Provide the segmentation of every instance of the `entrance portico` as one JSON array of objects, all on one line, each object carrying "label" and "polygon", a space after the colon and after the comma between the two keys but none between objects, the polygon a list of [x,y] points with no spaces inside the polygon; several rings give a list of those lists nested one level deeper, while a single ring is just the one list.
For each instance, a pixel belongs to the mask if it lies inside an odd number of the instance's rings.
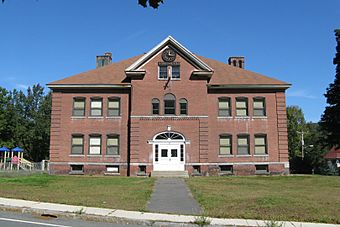
[{"label": "entrance portico", "polygon": [[184,136],[176,132],[168,131],[156,134],[151,142],[152,142],[153,146],[153,171],[185,171],[185,140]]}]

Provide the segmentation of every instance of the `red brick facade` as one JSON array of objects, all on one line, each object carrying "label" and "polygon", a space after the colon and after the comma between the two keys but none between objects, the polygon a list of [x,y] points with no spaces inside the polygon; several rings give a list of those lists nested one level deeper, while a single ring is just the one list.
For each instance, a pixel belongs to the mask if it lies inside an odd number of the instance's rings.
[{"label": "red brick facade", "polygon": [[[286,83],[257,74],[252,77],[252,72],[212,60],[196,57],[171,38],[168,38],[144,56],[102,67],[98,69],[48,84],[53,91],[50,157],[50,169],[52,173],[110,174],[128,175],[149,174],[155,167],[156,144],[155,135],[164,132],[179,133],[183,138],[182,147],[169,156],[180,156],[185,170],[189,172],[204,175],[222,175],[224,168],[228,168],[227,174],[244,175],[260,173],[265,174],[283,174],[288,172],[288,152],[285,89],[290,86]],[[175,62],[180,66],[180,79],[159,79],[159,65],[165,63],[162,54],[169,46],[177,52]],[[107,139],[109,135],[119,135],[119,154],[107,155]],[[120,116],[108,117],[108,100],[112,97],[120,99]],[[102,116],[90,117],[91,98],[98,98],[102,99]],[[175,114],[165,115],[164,98],[167,93],[175,96]],[[226,98],[230,100],[231,116],[219,116],[219,98]],[[73,116],[74,100],[79,97],[85,100],[85,116]],[[91,134],[100,137],[100,154],[89,154],[89,143]],[[247,116],[236,116],[236,102],[238,98],[247,98]],[[265,136],[266,154],[255,154],[255,135]],[[265,116],[254,116],[254,97],[264,99],[265,107]],[[83,139],[81,154],[72,154],[72,135],[81,135]],[[229,135],[231,154],[220,154],[220,135]],[[248,138],[248,154],[239,154],[238,136]],[[152,102],[155,98],[159,100],[159,114],[153,114]],[[187,114],[181,114],[180,98],[187,101]],[[100,81],[105,77],[100,75],[112,76],[111,81]],[[107,171],[109,167],[119,168],[112,173]],[[225,79],[226,83],[211,84]],[[123,78],[118,82],[113,82],[118,77]],[[234,82],[235,77],[240,77],[239,82]],[[219,74],[221,70],[229,75]],[[171,141],[163,141],[171,146]]]}]

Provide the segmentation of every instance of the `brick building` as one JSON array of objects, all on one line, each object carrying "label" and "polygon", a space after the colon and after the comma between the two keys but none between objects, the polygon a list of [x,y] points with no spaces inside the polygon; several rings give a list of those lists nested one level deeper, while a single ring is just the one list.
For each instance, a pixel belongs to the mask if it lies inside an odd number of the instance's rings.
[{"label": "brick building", "polygon": [[96,57],[98,68],[47,84],[53,90],[50,155],[50,169],[52,173],[93,173],[119,175],[144,175],[156,171],[186,171],[190,174],[212,175],[231,174],[239,175],[252,174],[281,174],[289,171],[285,91],[290,85],[284,82],[255,73],[244,69],[244,57],[230,57],[228,64],[193,54],[173,38],[169,36],[147,53],[118,62],[111,63],[111,53]]}]

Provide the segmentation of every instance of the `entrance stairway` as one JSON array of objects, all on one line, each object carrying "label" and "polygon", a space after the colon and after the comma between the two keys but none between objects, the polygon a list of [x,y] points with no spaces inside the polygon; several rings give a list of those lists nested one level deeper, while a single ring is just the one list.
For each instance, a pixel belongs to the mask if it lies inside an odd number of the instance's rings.
[{"label": "entrance stairway", "polygon": [[182,178],[188,178],[189,176],[188,171],[152,171],[151,173],[151,177],[165,177]]}]

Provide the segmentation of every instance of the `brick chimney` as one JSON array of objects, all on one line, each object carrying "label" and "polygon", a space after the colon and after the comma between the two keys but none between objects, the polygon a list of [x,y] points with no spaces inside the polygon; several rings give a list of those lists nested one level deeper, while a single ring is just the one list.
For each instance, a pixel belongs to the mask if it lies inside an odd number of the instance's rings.
[{"label": "brick chimney", "polygon": [[102,55],[96,56],[96,68],[98,68],[108,65],[112,63],[112,53],[108,52],[105,52],[104,55]]},{"label": "brick chimney", "polygon": [[243,68],[243,69],[245,68],[244,65],[245,67],[244,57],[240,56],[232,56],[234,57],[229,57],[228,62],[228,64],[236,67]]}]

